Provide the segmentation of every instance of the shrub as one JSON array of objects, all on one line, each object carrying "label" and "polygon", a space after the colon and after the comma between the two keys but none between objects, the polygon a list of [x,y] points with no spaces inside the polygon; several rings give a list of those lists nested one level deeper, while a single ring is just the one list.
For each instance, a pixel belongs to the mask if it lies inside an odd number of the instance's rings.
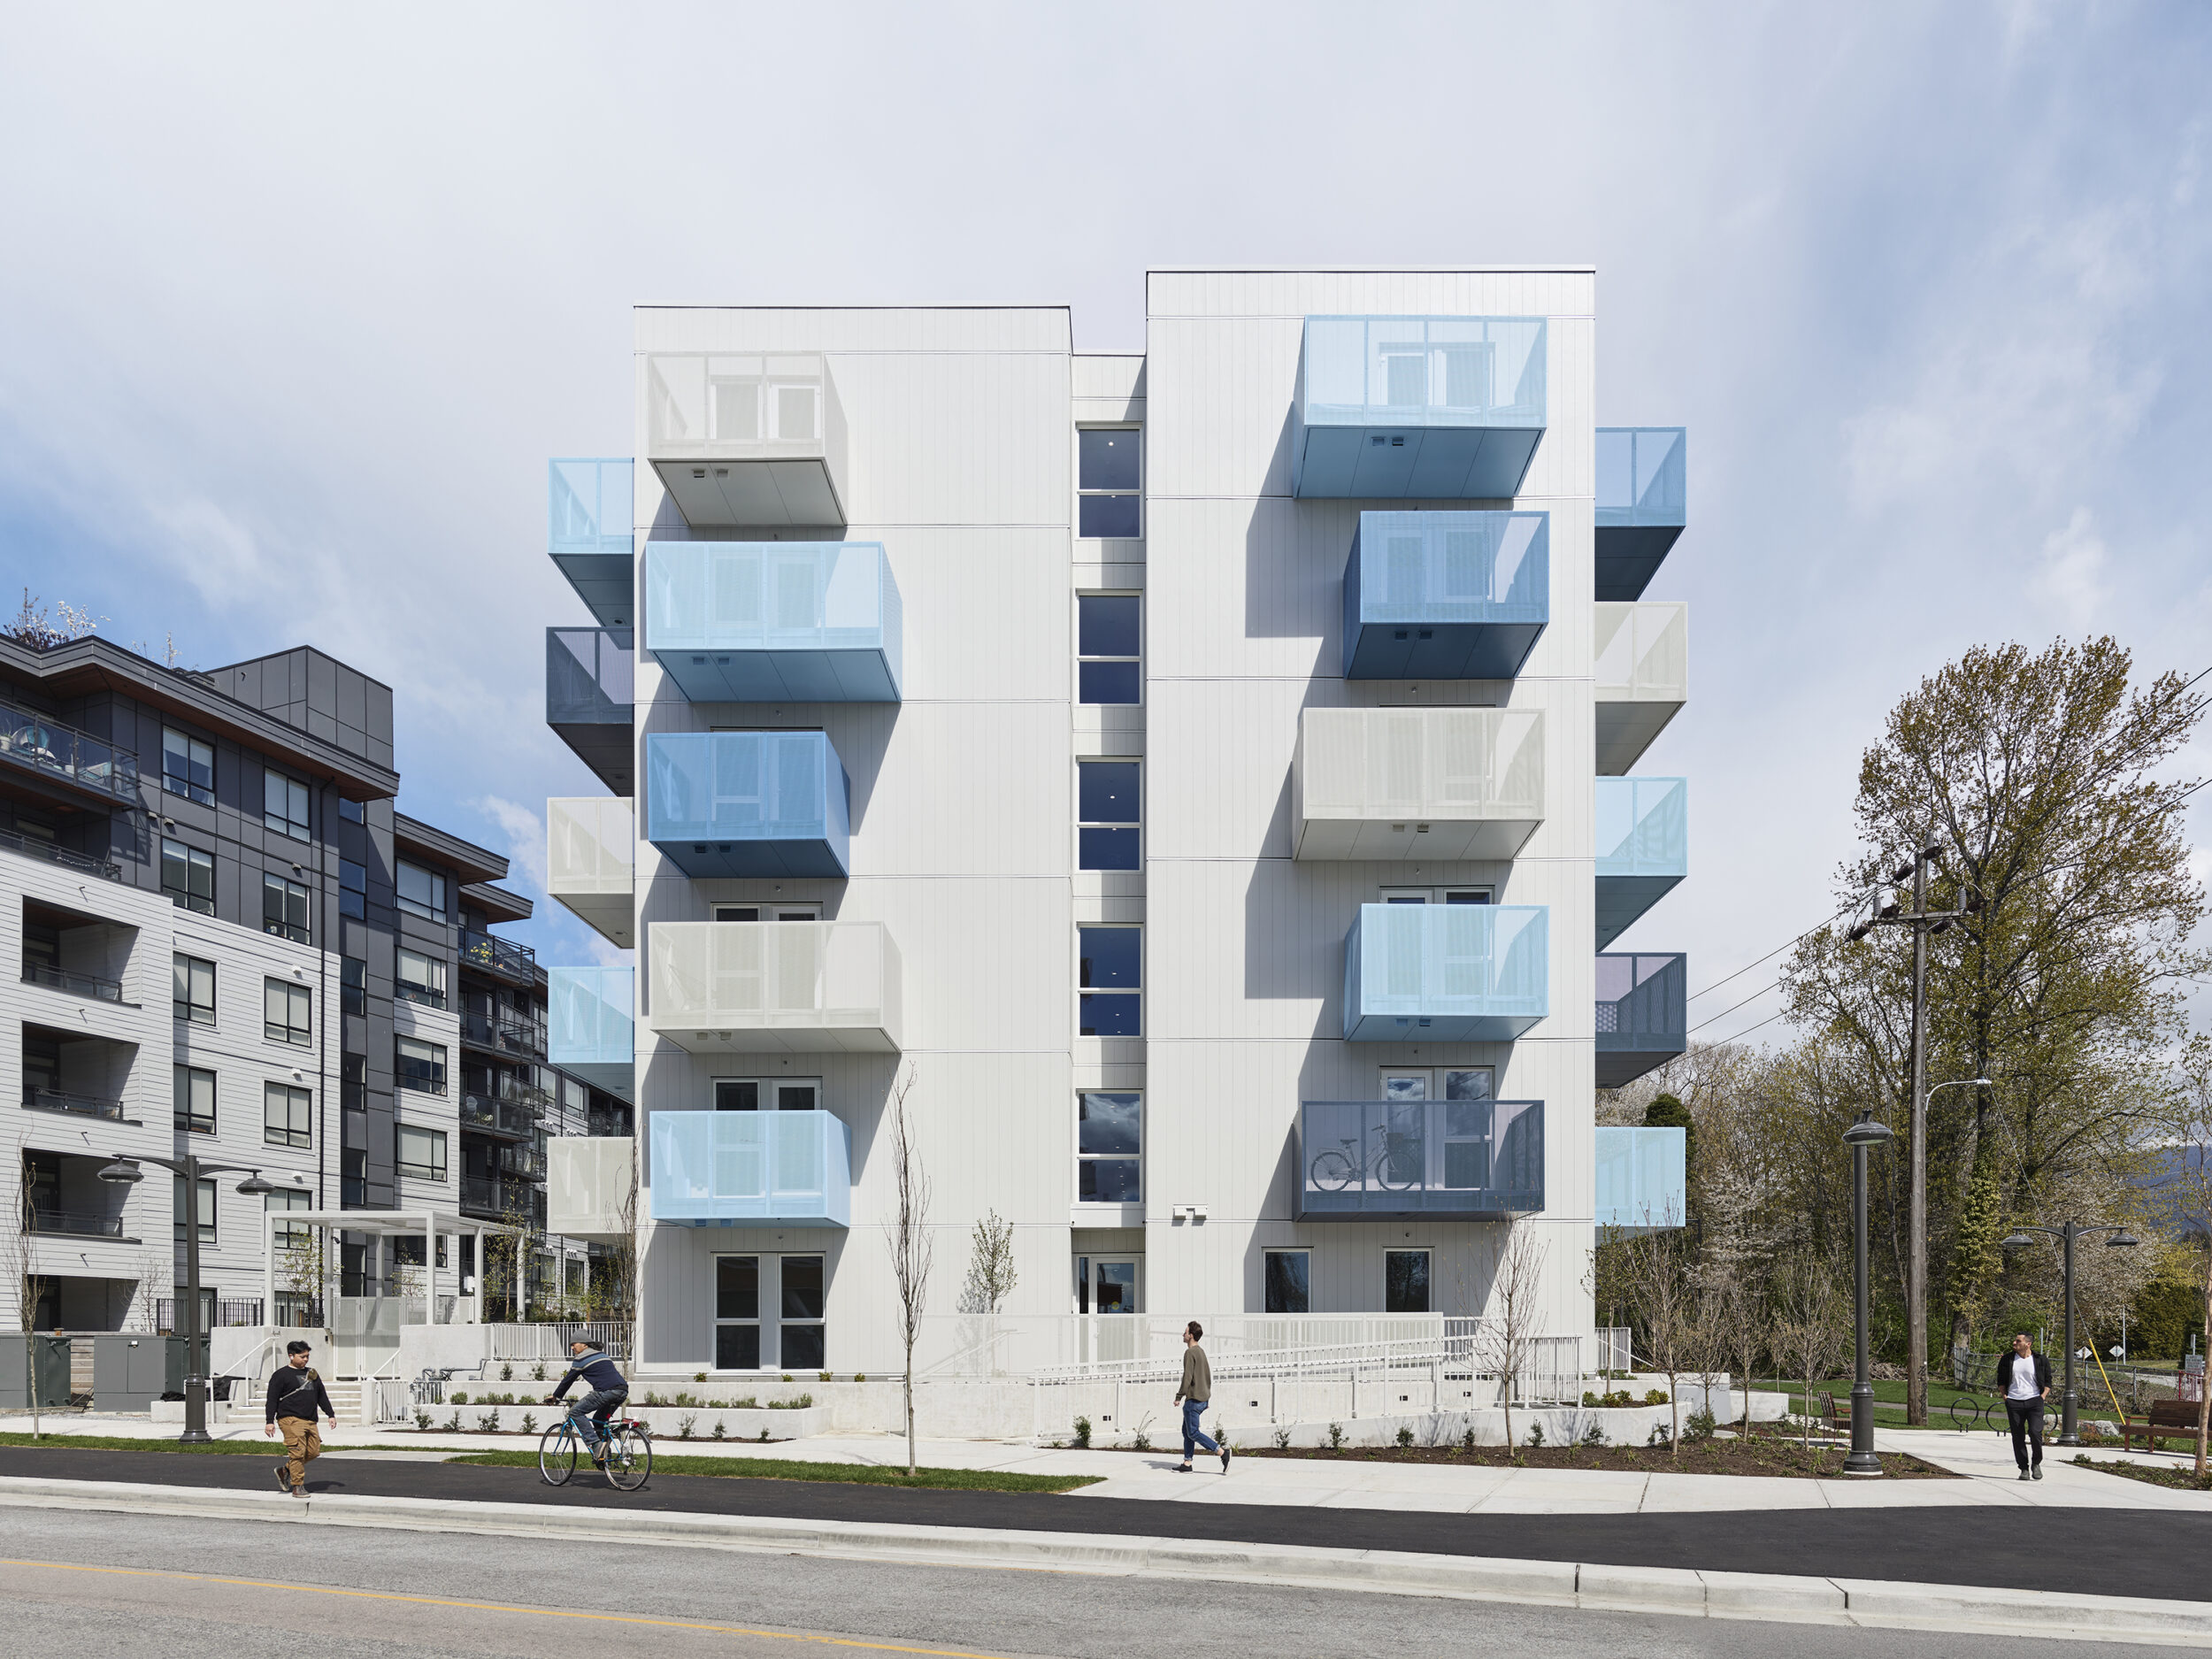
[{"label": "shrub", "polygon": [[1647,1446],[1665,1446],[1671,1443],[1670,1425],[1663,1419],[1654,1423],[1647,1440]]},{"label": "shrub", "polygon": [[500,1380],[504,1381],[512,1380],[514,1376],[512,1363],[503,1363],[500,1372]]},{"label": "shrub", "polygon": [[1273,1435],[1275,1448],[1279,1451],[1286,1451],[1290,1448],[1292,1437],[1291,1431],[1287,1429],[1278,1429]]},{"label": "shrub", "polygon": [[1655,1387],[1647,1392],[1641,1402],[1646,1406],[1654,1407],[1670,1404],[1670,1398],[1666,1391]]},{"label": "shrub", "polygon": [[818,1380],[823,1383],[828,1383],[833,1380],[833,1374],[830,1371],[826,1370],[819,1372]]},{"label": "shrub", "polygon": [[799,1409],[810,1408],[815,1403],[811,1393],[803,1393],[793,1399],[783,1401],[770,1401],[766,1409]]},{"label": "shrub", "polygon": [[769,1433],[767,1429],[764,1426],[760,1431],[757,1437],[759,1442],[765,1443],[769,1440]]},{"label": "shrub", "polygon": [[1132,1443],[1134,1449],[1140,1452],[1146,1452],[1153,1449],[1148,1432],[1148,1425],[1151,1420],[1151,1415],[1148,1412],[1135,1427]]},{"label": "shrub", "polygon": [[465,1405],[470,1399],[466,1391],[457,1391],[449,1395],[449,1403],[456,1405]]},{"label": "shrub", "polygon": [[1586,1425],[1579,1443],[1586,1447],[1597,1448],[1605,1446],[1608,1442],[1603,1425],[1594,1419]]},{"label": "shrub", "polygon": [[1474,1428],[1471,1425],[1464,1430],[1461,1443],[1461,1449],[1470,1454],[1476,1450],[1477,1443]]},{"label": "shrub", "polygon": [[678,1428],[679,1438],[685,1440],[692,1440],[697,1419],[695,1415],[688,1414],[680,1418]]},{"label": "shrub", "polygon": [[703,1384],[708,1379],[708,1372],[702,1371],[694,1373],[693,1381]]},{"label": "shrub", "polygon": [[854,1379],[855,1383],[864,1383],[867,1380],[864,1373],[856,1373]]},{"label": "shrub", "polygon": [[711,1426],[711,1436],[715,1440],[719,1441],[726,1439],[726,1428],[723,1420],[718,1417]]},{"label": "shrub", "polygon": [[690,1408],[699,1406],[702,1402],[687,1391],[680,1391],[674,1395],[672,1403],[678,1408]]},{"label": "shrub", "polygon": [[1074,1444],[1077,1448],[1087,1449],[1090,1448],[1093,1427],[1090,1419],[1083,1416],[1078,1416],[1073,1419]]},{"label": "shrub", "polygon": [[1585,1390],[1581,1397],[1581,1404],[1586,1408],[1597,1408],[1603,1403],[1601,1396],[1593,1391]]},{"label": "shrub", "polygon": [[1525,1444],[1532,1448],[1540,1448],[1546,1443],[1543,1425],[1540,1422],[1532,1425]]},{"label": "shrub", "polygon": [[1413,1446],[1415,1437],[1410,1426],[1402,1426],[1396,1431],[1395,1442],[1400,1449],[1409,1449]]},{"label": "shrub", "polygon": [[791,1374],[786,1373],[781,1376],[781,1381],[787,1384],[791,1382],[795,1379]]},{"label": "shrub", "polygon": [[749,1394],[732,1402],[734,1409],[758,1409],[756,1396]]},{"label": "shrub", "polygon": [[546,1379],[547,1374],[547,1369],[543,1362],[539,1362],[533,1369],[531,1375],[534,1380],[542,1381]]},{"label": "shrub", "polygon": [[418,1431],[427,1432],[432,1428],[433,1419],[428,1412],[418,1409],[413,1414]]},{"label": "shrub", "polygon": [[1345,1432],[1340,1423],[1331,1422],[1328,1425],[1327,1432],[1330,1448],[1333,1452],[1340,1450],[1345,1440]]},{"label": "shrub", "polygon": [[526,1412],[520,1420],[521,1432],[526,1435],[535,1434],[538,1430],[538,1421],[534,1413]]},{"label": "shrub", "polygon": [[644,1404],[649,1407],[659,1407],[670,1403],[655,1391],[649,1391],[644,1397]]},{"label": "shrub", "polygon": [[1711,1438],[1717,1426],[1717,1419],[1709,1406],[1701,1405],[1686,1418],[1683,1425],[1683,1438],[1686,1443],[1696,1443]]},{"label": "shrub", "polygon": [[446,1422],[442,1426],[445,1432],[459,1432],[464,1429],[460,1412],[457,1409],[453,1410]]},{"label": "shrub", "polygon": [[480,1413],[478,1419],[478,1432],[496,1432],[499,1428],[500,1419],[498,1411],[495,1409]]}]

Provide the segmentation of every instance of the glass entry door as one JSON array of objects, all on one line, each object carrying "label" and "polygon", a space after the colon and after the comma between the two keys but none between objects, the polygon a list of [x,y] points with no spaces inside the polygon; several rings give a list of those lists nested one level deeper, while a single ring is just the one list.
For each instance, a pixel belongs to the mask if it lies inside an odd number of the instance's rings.
[{"label": "glass entry door", "polygon": [[1135,1313],[1140,1311],[1141,1257],[1108,1258],[1084,1256],[1074,1258],[1077,1312],[1084,1314]]},{"label": "glass entry door", "polygon": [[715,1259],[713,1350],[715,1370],[820,1371],[826,1356],[826,1258],[819,1255],[718,1255]]}]

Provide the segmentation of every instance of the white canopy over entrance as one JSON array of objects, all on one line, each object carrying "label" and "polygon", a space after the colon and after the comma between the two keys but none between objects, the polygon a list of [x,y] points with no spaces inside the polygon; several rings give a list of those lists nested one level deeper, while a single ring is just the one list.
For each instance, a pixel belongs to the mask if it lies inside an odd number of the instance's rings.
[{"label": "white canopy over entrance", "polygon": [[[437,1240],[468,1236],[475,1240],[473,1254],[479,1279],[484,1265],[483,1240],[515,1232],[511,1227],[449,1213],[319,1210],[268,1210],[265,1217],[265,1308],[273,1316],[277,1306],[278,1227],[317,1226],[330,1232],[365,1233],[373,1237],[377,1252],[375,1278],[378,1284],[386,1283],[388,1240],[394,1238],[418,1238],[423,1240],[423,1295],[425,1323],[442,1324]],[[463,1287],[456,1250],[453,1268],[453,1307],[480,1308],[480,1301]],[[518,1286],[518,1296],[526,1294],[526,1286]],[[475,1323],[473,1311],[465,1322]]]}]

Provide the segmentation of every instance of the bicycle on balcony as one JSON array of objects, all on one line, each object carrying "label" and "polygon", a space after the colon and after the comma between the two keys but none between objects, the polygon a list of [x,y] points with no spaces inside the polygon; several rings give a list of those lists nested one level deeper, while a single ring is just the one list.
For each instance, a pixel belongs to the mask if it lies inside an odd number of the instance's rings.
[{"label": "bicycle on balcony", "polygon": [[1385,1191],[1409,1191],[1423,1186],[1425,1169],[1420,1134],[1386,1131],[1371,1162],[1360,1151],[1358,1137],[1344,1137],[1337,1147],[1318,1153],[1309,1165],[1308,1177],[1312,1188],[1334,1193],[1358,1189],[1370,1185]]}]

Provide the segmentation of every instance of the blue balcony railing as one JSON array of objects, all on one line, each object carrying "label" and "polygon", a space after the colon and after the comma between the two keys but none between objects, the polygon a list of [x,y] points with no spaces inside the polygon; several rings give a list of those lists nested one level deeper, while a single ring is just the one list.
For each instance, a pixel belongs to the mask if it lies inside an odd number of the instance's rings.
[{"label": "blue balcony railing", "polygon": [[1516,676],[1549,619],[1549,515],[1546,511],[1362,512],[1344,578],[1343,671],[1347,679],[1502,679]]},{"label": "blue balcony railing", "polygon": [[1293,493],[1306,498],[1508,499],[1517,493],[1547,424],[1547,324],[1541,318],[1309,316],[1305,322],[1292,434]]},{"label": "blue balcony railing", "polygon": [[647,738],[647,840],[693,878],[801,876],[843,878],[850,866],[848,780],[841,763],[825,733],[814,732],[655,733]]},{"label": "blue balcony railing", "polygon": [[634,635],[629,629],[550,628],[547,630],[546,723],[611,791],[629,795],[634,757]]},{"label": "blue balcony railing", "polygon": [[658,1111],[650,1115],[650,1211],[655,1222],[701,1225],[850,1225],[850,1133],[848,1125],[830,1112],[816,1111]]},{"label": "blue balcony railing", "polygon": [[1595,830],[1596,948],[1602,950],[1685,878],[1687,865],[1686,780],[1679,778],[1598,777],[1594,793]]},{"label": "blue balcony railing", "polygon": [[549,554],[598,621],[606,627],[634,627],[633,579],[634,488],[633,459],[622,458],[558,458],[549,462]]},{"label": "blue balcony railing", "polygon": [[552,967],[548,970],[548,1063],[598,1081],[598,1073],[610,1068],[627,1074],[634,1061],[634,968],[628,965]]},{"label": "blue balcony railing", "polygon": [[1540,1212],[1545,1206],[1544,1110],[1542,1102],[1480,1100],[1303,1102],[1299,1114],[1297,1208],[1301,1219],[1493,1218]]},{"label": "blue balcony railing", "polygon": [[1686,957],[1681,954],[1610,953],[1595,957],[1596,1082],[1601,1087],[1618,1087],[1685,1051],[1686,1045]]},{"label": "blue balcony railing", "polygon": [[1343,1035],[1347,1041],[1510,1041],[1548,1014],[1548,908],[1542,906],[1364,904],[1347,940]]},{"label": "blue balcony railing", "polygon": [[1680,427],[1601,428],[1596,430],[1595,598],[1601,601],[1638,600],[1686,524],[1686,433]]},{"label": "blue balcony railing", "polygon": [[1678,1127],[1600,1127],[1594,1130],[1594,1197],[1596,1226],[1620,1232],[1643,1232],[1684,1225],[1686,1202],[1686,1132]]},{"label": "blue balcony railing", "polygon": [[880,543],[792,542],[649,542],[646,550],[647,647],[687,698],[695,702],[899,702],[902,672],[902,611],[900,595]]}]

